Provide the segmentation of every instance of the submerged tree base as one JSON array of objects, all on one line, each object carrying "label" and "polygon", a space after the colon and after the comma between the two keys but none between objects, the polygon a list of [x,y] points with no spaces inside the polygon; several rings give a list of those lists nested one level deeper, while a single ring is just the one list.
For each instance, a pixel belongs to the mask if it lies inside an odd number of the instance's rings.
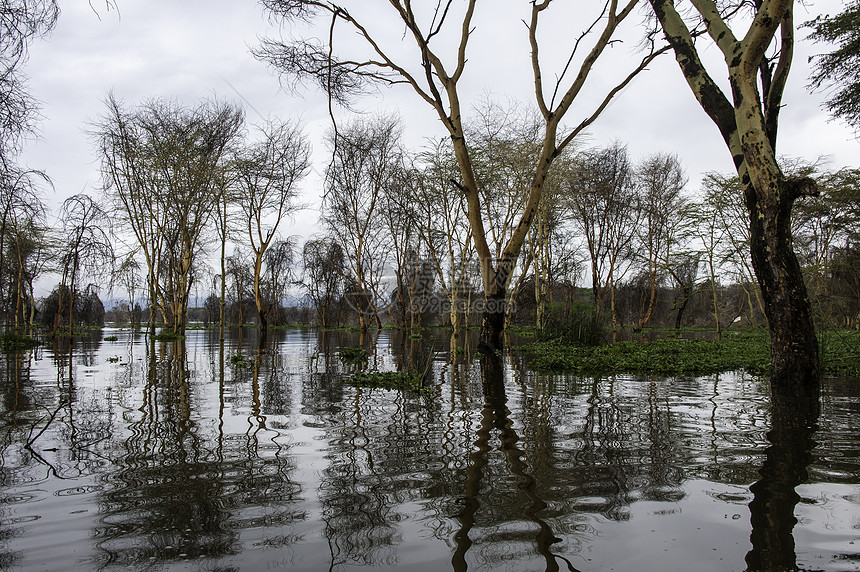
[{"label": "submerged tree base", "polygon": [[[742,370],[754,375],[765,376],[770,372],[770,352],[768,335],[763,332],[740,332],[725,334],[722,340],[666,338],[647,342],[622,342],[594,347],[569,345],[555,341],[531,343],[517,348],[520,353],[537,356],[528,363],[530,369],[540,372],[558,372],[586,374],[622,373],[663,375],[703,375]],[[860,373],[860,332],[831,331],[822,334],[822,371],[830,375],[855,375]]]}]

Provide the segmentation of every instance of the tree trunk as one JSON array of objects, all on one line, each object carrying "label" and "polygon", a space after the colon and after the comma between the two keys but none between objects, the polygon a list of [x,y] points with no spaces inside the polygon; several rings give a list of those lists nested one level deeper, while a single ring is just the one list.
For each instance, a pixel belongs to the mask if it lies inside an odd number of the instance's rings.
[{"label": "tree trunk", "polygon": [[745,198],[750,214],[751,231],[750,236],[752,262],[761,290],[771,338],[771,381],[778,384],[801,383],[817,383],[820,375],[818,344],[811,313],[811,308],[800,266],[791,245],[790,222],[790,211],[795,198],[799,196],[795,188],[812,182],[806,179],[797,181],[784,181],[777,183],[780,189],[775,193],[771,193],[771,200],[761,200],[752,185],[746,187]]},{"label": "tree trunk", "polygon": [[461,332],[460,317],[458,305],[458,297],[453,293],[450,299],[451,306],[449,311],[450,315],[450,322],[452,330],[451,337],[451,346],[452,356],[455,356],[458,348],[462,346],[460,345],[461,337]]},{"label": "tree trunk", "polygon": [[[693,287],[692,286],[681,286],[681,300],[678,309],[675,322],[675,330],[680,330],[682,323],[682,318],[692,294]],[[676,307],[678,303],[676,298]]]},{"label": "tree trunk", "polygon": [[219,304],[219,340],[223,343],[225,336],[225,326],[226,286],[226,233],[221,234],[221,251],[220,255],[221,273],[221,278]]},{"label": "tree trunk", "polygon": [[650,259],[649,262],[649,283],[650,289],[648,303],[647,307],[636,329],[640,331],[648,324],[651,318],[655,304],[657,283],[656,270]]},{"label": "tree trunk", "polygon": [[[650,0],[687,82],[700,104],[719,129],[730,152],[745,189],[745,200],[750,218],[750,248],[753,267],[760,286],[771,337],[771,383],[817,385],[820,373],[818,347],[811,314],[811,308],[799,264],[792,250],[790,228],[790,215],[794,200],[803,195],[815,195],[816,185],[809,179],[785,180],[776,159],[778,117],[794,50],[793,0],[763,0],[757,3],[755,16],[742,40],[737,40],[716,9],[709,10],[710,4],[697,5],[716,46],[722,51],[728,68],[732,99],[731,103],[711,78],[699,57],[691,33],[671,0]],[[780,30],[778,60],[775,65],[768,61],[761,65],[766,52],[776,36]]]},{"label": "tree trunk", "polygon": [[258,312],[259,326],[262,331],[268,330],[268,314],[269,308],[265,308],[261,287],[261,280],[262,258],[267,244],[255,251],[254,274],[254,286],[255,304]]},{"label": "tree trunk", "polygon": [[269,324],[267,314],[263,309],[258,308],[259,320],[259,327],[262,332],[267,332]]},{"label": "tree trunk", "polygon": [[485,295],[480,338],[479,347],[482,351],[493,353],[503,347],[503,334],[506,316],[506,292],[504,287],[500,286],[492,293]]}]

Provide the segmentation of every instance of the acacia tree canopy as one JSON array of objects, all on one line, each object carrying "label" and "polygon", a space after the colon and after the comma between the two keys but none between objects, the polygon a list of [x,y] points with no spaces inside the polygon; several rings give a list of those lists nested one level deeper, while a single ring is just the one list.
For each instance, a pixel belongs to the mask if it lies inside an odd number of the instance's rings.
[{"label": "acacia tree canopy", "polygon": [[826,15],[818,17],[805,25],[813,30],[809,37],[815,41],[833,45],[834,50],[809,58],[816,63],[811,78],[810,87],[816,90],[827,89],[829,93],[826,106],[833,116],[842,119],[860,135],[860,0],[847,4],[842,12],[834,16]]},{"label": "acacia tree canopy", "polygon": [[[147,265],[151,305],[157,306],[166,324],[177,333],[184,331],[187,306],[193,281],[194,262],[202,247],[204,232],[220,201],[219,186],[226,156],[244,123],[244,111],[236,105],[218,102],[203,102],[193,109],[165,99],[151,100],[129,111],[111,95],[107,102],[108,111],[97,126],[95,135],[100,147],[105,188],[114,201],[120,225],[132,233]],[[150,312],[150,330],[155,329],[154,313]]]},{"label": "acacia tree canopy", "polygon": [[[553,0],[531,1],[526,18],[512,13],[514,19],[525,22],[529,51],[523,54],[532,67],[535,103],[543,122],[543,138],[523,205],[500,255],[493,254],[482,216],[485,211],[464,126],[461,80],[466,72],[476,21],[477,0],[449,1],[415,7],[409,0],[391,0],[385,8],[362,1],[292,0],[260,0],[273,19],[291,21],[320,19],[329,25],[325,42],[309,36],[265,41],[256,54],[281,72],[289,82],[309,81],[321,87],[333,101],[347,103],[367,86],[404,84],[431,107],[448,132],[461,175],[456,183],[465,198],[472,238],[480,265],[485,302],[481,339],[482,346],[492,351],[501,346],[508,286],[540,201],[552,162],[577,135],[590,126],[624,87],[663,51],[652,44],[622,72],[596,105],[589,109],[576,127],[565,130],[560,124],[571,109],[603,51],[617,40],[618,26],[633,12],[638,0],[597,2],[576,12],[581,19],[570,24],[577,31],[555,39],[550,52],[566,63],[554,74],[548,72],[540,47],[549,48],[550,42],[540,43],[539,23],[548,16]],[[391,26],[404,29],[395,41],[389,43]],[[505,15],[511,13],[497,2],[489,9]]]}]

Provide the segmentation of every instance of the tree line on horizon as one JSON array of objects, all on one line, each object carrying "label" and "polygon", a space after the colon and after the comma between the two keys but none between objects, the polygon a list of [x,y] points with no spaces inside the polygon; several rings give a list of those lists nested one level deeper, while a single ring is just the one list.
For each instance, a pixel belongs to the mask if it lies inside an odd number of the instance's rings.
[{"label": "tree line on horizon", "polygon": [[[416,333],[426,325],[452,327],[455,339],[482,314],[480,269],[467,222],[455,158],[442,140],[416,151],[404,147],[400,118],[377,116],[356,119],[327,134],[331,158],[321,191],[320,233],[301,243],[283,233],[298,209],[298,185],[309,170],[309,141],[296,124],[271,122],[262,128],[246,129],[241,107],[212,100],[190,109],[170,100],[154,100],[130,109],[109,96],[106,113],[94,133],[101,144],[105,192],[99,201],[83,193],[66,200],[52,229],[36,191],[6,206],[0,257],[0,299],[7,325],[19,329],[38,320],[56,333],[105,316],[94,300],[102,283],[123,294],[124,319],[181,334],[188,320],[190,299],[204,296],[205,319],[222,324],[281,324],[299,319],[327,328],[355,322],[362,329],[387,323]],[[659,152],[635,161],[620,141],[600,147],[573,148],[555,161],[544,188],[544,197],[506,288],[505,325],[531,326],[546,335],[576,332],[593,341],[603,329],[614,340],[622,327],[699,325],[721,329],[735,321],[761,325],[765,311],[748,256],[748,231],[738,178],[709,172],[693,193],[678,157]],[[785,160],[794,173],[817,178],[821,195],[797,203],[792,231],[821,324],[838,327],[860,326],[860,169],[827,170],[819,164]],[[538,119],[518,106],[486,101],[468,126],[490,244],[500,254],[525,198],[530,167],[541,147]],[[33,300],[33,281],[49,271],[59,275],[59,284],[45,300]],[[304,316],[287,308],[303,297]],[[695,317],[684,320],[692,299]]]},{"label": "tree line on horizon", "polygon": [[[805,200],[822,196],[822,183],[810,169],[793,169],[776,154],[779,116],[796,40],[791,0],[764,0],[723,12],[709,0],[694,2],[691,11],[679,10],[671,0],[648,0],[651,10],[639,49],[625,64],[613,66],[616,78],[604,77],[603,97],[568,127],[575,103],[606,48],[622,40],[622,24],[634,13],[638,0],[582,6],[571,23],[582,30],[565,49],[563,41],[551,51],[569,51],[562,68],[551,74],[540,48],[548,48],[540,26],[552,11],[552,0],[529,3],[524,19],[534,83],[534,115],[520,121],[478,105],[492,136],[487,140],[479,121],[469,125],[460,91],[476,29],[477,0],[448,1],[416,11],[410,2],[392,2],[383,16],[326,0],[261,0],[265,13],[282,25],[280,38],[263,39],[253,52],[292,86],[314,84],[325,92],[331,105],[349,107],[371,87],[403,85],[431,108],[449,134],[435,167],[457,191],[448,208],[459,208],[480,273],[481,346],[492,354],[504,344],[501,335],[509,321],[511,293],[531,270],[535,293],[537,326],[545,320],[553,251],[554,204],[563,202],[588,249],[595,325],[606,315],[616,331],[616,291],[637,260],[647,259],[648,307],[653,309],[658,272],[671,273],[667,246],[684,225],[678,222],[665,234],[646,194],[629,191],[623,180],[647,178],[640,167],[626,169],[622,144],[594,150],[576,149],[576,143],[621,92],[661,54],[673,52],[693,97],[719,130],[736,168],[735,200],[742,203],[747,232],[726,231],[731,242],[747,242],[756,301],[767,320],[771,340],[772,380],[779,384],[817,387],[820,371],[812,301],[794,236]],[[241,235],[250,252],[257,319],[264,330],[277,299],[274,277],[268,303],[264,294],[266,258],[273,250],[281,218],[295,208],[295,187],[308,170],[309,149],[295,124],[273,122],[259,127],[259,137],[247,140],[242,108],[213,100],[192,108],[157,98],[128,109],[111,95],[94,135],[99,145],[107,204],[78,194],[63,205],[61,249],[41,248],[39,239],[28,245],[46,268],[52,258],[61,276],[57,311],[75,307],[78,280],[116,256],[99,220],[115,222],[132,238],[121,253],[124,280],[142,284],[150,304],[149,329],[154,330],[157,321],[177,335],[184,331],[191,290],[213,226],[221,249],[219,314],[222,327],[227,285],[225,248],[232,230],[231,215],[241,211]],[[378,316],[379,297],[373,281],[385,264],[367,256],[380,223],[363,217],[388,199],[390,249],[399,298],[409,286],[405,265],[439,264],[430,239],[422,241],[429,257],[422,257],[410,235],[417,231],[395,193],[382,194],[382,185],[438,192],[421,165],[384,173],[398,147],[389,144],[399,127],[378,117],[373,124],[354,120],[346,130],[332,129],[322,211],[329,237],[341,246],[352,281],[350,295],[363,329]],[[3,95],[11,95],[3,113],[4,243],[7,224],[32,231],[11,240],[17,250],[5,262],[17,259],[17,274],[4,295],[17,332],[26,318],[25,242],[39,233],[39,201],[33,200],[41,173],[20,170],[11,160],[31,122],[33,105],[19,74],[29,40],[51,30],[59,13],[55,0],[15,0],[2,6]],[[837,17],[824,16],[808,23],[814,40],[849,44],[819,58],[812,88],[854,81],[856,15],[850,7]],[[449,271],[436,273],[450,300],[466,272],[450,263],[455,249],[448,245]],[[713,68],[698,56],[705,38],[725,57],[725,69]],[[837,89],[833,112],[854,122],[851,94]],[[816,260],[841,260],[817,233],[813,231]],[[704,262],[716,291],[717,255],[711,251]],[[527,130],[504,142],[500,156],[496,144],[509,126]],[[385,32],[394,21],[404,33],[394,44]],[[713,72],[729,75],[729,91],[714,81]],[[699,235],[701,243],[717,244],[717,230]],[[313,30],[321,24],[330,30],[324,42]],[[507,162],[513,157],[524,160],[522,172]],[[568,201],[552,197],[567,184]],[[637,327],[647,325],[652,312],[646,309]],[[697,220],[694,211],[684,211],[684,222]],[[359,40],[342,44],[344,30]],[[29,290],[30,323],[33,318],[32,281]],[[370,184],[370,204],[359,202]],[[637,257],[624,254],[636,240]],[[605,198],[602,188],[613,188],[614,199]],[[54,317],[55,333],[64,319]]]}]

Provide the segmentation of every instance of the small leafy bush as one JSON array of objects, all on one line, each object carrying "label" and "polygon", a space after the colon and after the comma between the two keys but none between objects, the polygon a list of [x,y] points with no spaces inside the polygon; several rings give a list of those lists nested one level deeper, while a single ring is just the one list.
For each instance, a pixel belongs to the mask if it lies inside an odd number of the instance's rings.
[{"label": "small leafy bush", "polygon": [[340,359],[345,363],[359,363],[363,361],[367,358],[367,352],[364,348],[358,347],[349,347],[340,349],[339,354]]},{"label": "small leafy bush", "polygon": [[169,331],[165,331],[159,333],[154,336],[154,339],[158,341],[167,342],[177,341],[185,336],[183,336]]},{"label": "small leafy bush", "polygon": [[230,363],[235,366],[241,368],[247,368],[253,365],[251,361],[245,358],[241,353],[237,353],[230,357]]},{"label": "small leafy bush", "polygon": [[352,386],[367,388],[379,388],[389,390],[393,390],[416,391],[420,392],[429,391],[429,389],[423,386],[422,377],[418,372],[405,370],[405,371],[374,372],[368,373],[358,373],[346,379],[345,383]]},{"label": "small leafy bush", "polygon": [[10,351],[28,349],[38,346],[41,342],[27,336],[11,333],[4,333],[0,338],[0,347],[4,350]]}]

